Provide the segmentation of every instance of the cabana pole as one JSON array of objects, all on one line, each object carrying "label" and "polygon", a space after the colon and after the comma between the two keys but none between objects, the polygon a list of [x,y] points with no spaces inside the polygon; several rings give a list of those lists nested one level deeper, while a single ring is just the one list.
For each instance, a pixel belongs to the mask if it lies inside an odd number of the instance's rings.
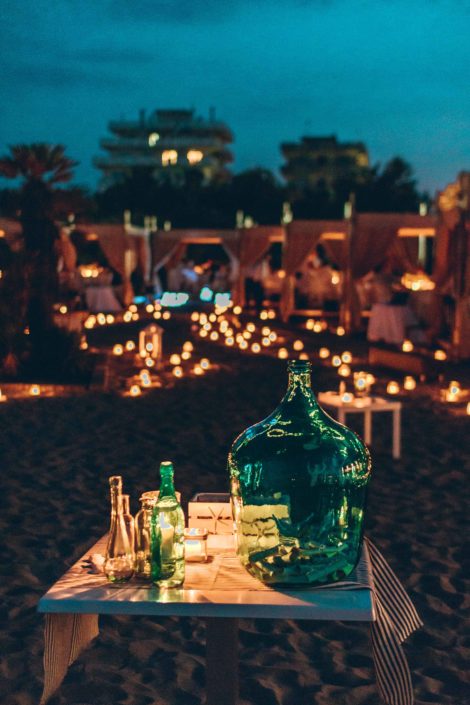
[{"label": "cabana pole", "polygon": [[347,223],[345,250],[346,251],[344,276],[343,281],[342,299],[340,309],[340,322],[348,335],[352,330],[353,324],[354,285],[352,273],[352,250],[355,225],[355,194],[351,192],[348,203],[348,209],[345,208],[345,216]]}]

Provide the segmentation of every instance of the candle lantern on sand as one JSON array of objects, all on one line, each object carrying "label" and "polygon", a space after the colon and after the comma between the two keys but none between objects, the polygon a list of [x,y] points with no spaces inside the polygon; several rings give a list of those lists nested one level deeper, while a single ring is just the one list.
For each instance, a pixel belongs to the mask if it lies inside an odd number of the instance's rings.
[{"label": "candle lantern on sand", "polygon": [[139,354],[143,357],[150,357],[155,360],[156,366],[160,365],[162,358],[162,343],[163,329],[156,324],[151,324],[140,331],[139,336]]}]

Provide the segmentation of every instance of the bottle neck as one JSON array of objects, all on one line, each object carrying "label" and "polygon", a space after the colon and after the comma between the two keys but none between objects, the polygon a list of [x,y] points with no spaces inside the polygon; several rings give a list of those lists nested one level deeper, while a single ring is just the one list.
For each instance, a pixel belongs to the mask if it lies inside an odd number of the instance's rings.
[{"label": "bottle neck", "polygon": [[122,478],[119,476],[113,476],[109,478],[110,489],[111,509],[111,516],[113,517],[122,511]]},{"label": "bottle neck", "polygon": [[319,408],[311,387],[311,373],[309,362],[290,361],[288,367],[288,387],[282,402],[292,403],[303,407],[307,406],[310,409],[317,409]]},{"label": "bottle neck", "polygon": [[161,485],[160,483],[159,501],[164,498],[168,498],[170,497],[176,499],[176,495],[174,485],[174,474],[173,467],[171,463],[162,463],[160,467]]}]

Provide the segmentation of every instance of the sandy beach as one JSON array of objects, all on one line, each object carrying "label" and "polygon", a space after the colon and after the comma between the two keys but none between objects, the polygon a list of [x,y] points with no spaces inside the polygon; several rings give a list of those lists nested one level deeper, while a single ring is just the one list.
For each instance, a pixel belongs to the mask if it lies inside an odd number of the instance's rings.
[{"label": "sandy beach", "polygon": [[[108,475],[122,474],[135,513],[141,492],[158,486],[158,463],[166,458],[174,461],[176,483],[185,504],[195,491],[227,490],[226,456],[232,441],[244,428],[267,415],[277,404],[286,386],[285,361],[243,354],[197,341],[197,350],[220,364],[221,369],[197,378],[187,378],[134,399],[114,393],[91,392],[75,397],[14,400],[0,406],[1,436],[1,464],[0,523],[3,538],[1,546],[1,632],[0,703],[7,705],[36,705],[42,688],[43,617],[35,612],[40,595],[108,529]],[[391,432],[388,414],[374,420],[373,469],[366,529],[408,591],[425,625],[404,644],[415,687],[416,705],[470,705],[470,637],[468,628],[470,563],[468,495],[470,418],[456,415],[417,393],[404,399],[402,460],[393,460],[390,454]],[[240,635],[240,704],[250,705],[375,705],[379,702],[374,677],[368,629],[365,625],[243,620]],[[163,619],[102,617],[100,636],[72,667],[50,705],[199,705],[204,699],[205,638],[203,622],[193,619]],[[338,385],[335,371],[315,365],[312,384],[316,392]],[[189,333],[170,326],[165,338],[166,355],[176,349]]]}]

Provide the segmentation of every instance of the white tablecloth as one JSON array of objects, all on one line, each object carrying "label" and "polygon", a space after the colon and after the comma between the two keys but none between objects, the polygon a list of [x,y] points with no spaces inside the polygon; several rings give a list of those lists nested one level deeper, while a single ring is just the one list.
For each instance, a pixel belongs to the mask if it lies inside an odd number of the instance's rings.
[{"label": "white tablecloth", "polygon": [[118,312],[123,308],[117,299],[111,286],[88,286],[85,290],[85,297],[87,309],[91,312],[95,313],[104,312]]},{"label": "white tablecloth", "polygon": [[411,309],[407,306],[396,306],[388,304],[373,304],[368,326],[367,337],[369,341],[374,342],[382,341],[388,343],[400,345],[407,337],[418,342],[417,337],[423,337],[415,332],[407,332],[407,328],[413,327],[418,325],[417,318]]}]

